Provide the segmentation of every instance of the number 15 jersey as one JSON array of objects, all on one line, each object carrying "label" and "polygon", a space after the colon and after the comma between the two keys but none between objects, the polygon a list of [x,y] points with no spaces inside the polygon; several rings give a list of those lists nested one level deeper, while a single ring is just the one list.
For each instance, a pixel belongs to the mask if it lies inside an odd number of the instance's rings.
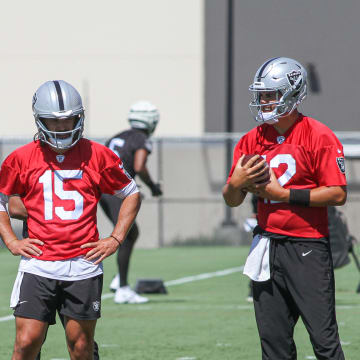
[{"label": "number 15 jersey", "polygon": [[[298,119],[284,134],[280,135],[273,126],[266,124],[256,127],[241,138],[235,148],[232,168],[229,175],[228,183],[232,175],[238,159],[244,154],[258,154],[264,157],[274,172],[281,186],[294,189],[310,189],[323,186],[346,186],[344,153],[342,145],[333,132],[323,124],[311,118],[300,114]],[[327,207],[304,207],[260,198],[258,202],[258,223],[261,228],[270,232],[294,237],[309,238],[320,238],[328,236]]]},{"label": "number 15 jersey", "polygon": [[123,198],[136,190],[136,184],[124,170],[121,160],[110,150],[104,146],[86,139],[81,139],[75,146],[62,155],[56,153],[46,145],[42,146],[39,141],[33,142],[19,148],[9,155],[2,164],[0,175],[0,193],[7,195],[20,194],[28,213],[28,223],[29,237],[39,239],[44,242],[44,246],[37,246],[43,251],[42,255],[36,258],[43,260],[63,260],[76,257],[85,254],[90,249],[80,249],[81,245],[90,242],[97,241],[99,237],[96,218],[97,204],[102,193],[115,194]]}]

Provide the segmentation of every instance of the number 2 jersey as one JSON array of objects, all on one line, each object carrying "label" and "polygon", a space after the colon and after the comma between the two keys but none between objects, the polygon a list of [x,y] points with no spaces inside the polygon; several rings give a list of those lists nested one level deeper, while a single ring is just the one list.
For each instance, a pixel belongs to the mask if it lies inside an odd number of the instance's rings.
[{"label": "number 2 jersey", "polygon": [[123,197],[138,191],[135,182],[124,171],[122,162],[113,152],[104,146],[86,139],[81,139],[77,144],[62,155],[56,153],[46,145],[42,146],[39,141],[33,142],[19,148],[9,155],[2,164],[0,175],[0,193],[7,195],[20,194],[28,213],[28,225],[29,237],[39,239],[44,242],[43,246],[35,245],[42,250],[42,255],[36,258],[40,260],[63,260],[73,258],[87,253],[89,249],[81,249],[80,246],[86,243],[97,241],[99,237],[96,218],[97,204],[102,192]]},{"label": "number 2 jersey", "polygon": [[[326,126],[318,121],[300,114],[299,119],[281,136],[272,125],[264,124],[253,129],[242,137],[236,146],[234,152],[233,164],[227,182],[229,182],[239,158],[244,154],[257,154],[263,156],[274,172],[279,182],[284,188],[301,189],[310,189],[325,186],[346,186],[345,163],[342,145],[333,132]],[[328,236],[327,207],[306,207],[259,198],[258,205],[258,224],[263,230],[292,237],[309,238],[322,238]]]}]

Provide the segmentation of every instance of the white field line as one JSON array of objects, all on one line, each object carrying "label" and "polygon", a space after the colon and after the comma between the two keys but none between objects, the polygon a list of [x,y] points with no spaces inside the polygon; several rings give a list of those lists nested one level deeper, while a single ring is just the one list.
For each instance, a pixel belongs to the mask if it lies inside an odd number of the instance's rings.
[{"label": "white field line", "polygon": [[205,273],[197,275],[181,278],[176,280],[172,280],[165,282],[165,286],[169,286],[178,285],[190,282],[202,280],[211,278],[215,277],[224,276],[234,273],[239,272],[243,270],[244,266],[239,266],[241,267],[237,267],[223,270],[210,273]]},{"label": "white field line", "polygon": [[9,321],[14,319],[14,316],[13,315],[9,315],[9,316],[2,317],[0,318],[0,322],[2,322]]},{"label": "white field line", "polygon": [[[232,268],[231,268],[211,273],[205,273],[197,275],[182,278],[165,282],[165,286],[169,286],[178,285],[190,282],[202,280],[220,276],[223,276],[242,271],[243,270],[243,266]],[[14,317],[13,315],[8,315],[10,316],[0,317],[0,322],[11,321]],[[102,295],[102,300],[115,297],[113,293],[107,293]]]},{"label": "white field line", "polygon": [[[178,279],[165,282],[165,286],[171,286],[178,285],[191,282],[196,281],[207,279],[215,277],[224,276],[238,272],[241,272],[245,266],[239,266],[241,267],[236,267],[218,271],[210,273],[205,273],[197,275],[185,277]],[[338,309],[351,309],[359,307],[355,305],[339,305],[335,307]],[[8,315],[10,316],[0,317],[0,322],[10,321],[10,320],[14,319],[14,315]],[[102,300],[115,297],[113,293],[107,293],[102,295]]]},{"label": "white field line", "polygon": [[[171,286],[178,285],[191,282],[196,281],[212,278],[214,277],[225,276],[233,273],[240,272],[243,270],[244,266],[239,266],[241,267],[236,267],[218,271],[210,273],[206,273],[180,278],[181,279],[172,280],[164,282],[165,287],[166,286]],[[114,297],[114,293],[107,293],[102,295],[102,300]]]}]

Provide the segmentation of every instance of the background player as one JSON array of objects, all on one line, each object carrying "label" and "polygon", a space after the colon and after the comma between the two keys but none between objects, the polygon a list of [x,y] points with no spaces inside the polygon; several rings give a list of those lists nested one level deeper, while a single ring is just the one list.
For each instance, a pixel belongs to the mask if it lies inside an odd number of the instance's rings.
[{"label": "background player", "polygon": [[[117,250],[133,222],[140,207],[140,197],[135,182],[124,172],[121,160],[105,147],[83,138],[84,112],[80,95],[74,87],[64,81],[47,81],[35,93],[33,99],[33,111],[38,131],[35,141],[17,149],[6,158],[1,167],[0,180],[0,193],[7,195],[20,194],[27,211],[29,238],[18,240],[11,227],[2,196],[0,216],[0,234],[5,244],[13,255],[22,255],[17,276],[11,297],[11,302],[16,320],[16,336],[12,360],[36,358],[44,340],[48,326],[55,323],[55,315],[58,308],[65,319],[66,338],[71,359],[93,359],[93,341],[96,323],[100,315],[103,272],[101,261]],[[114,230],[109,237],[100,240],[96,224],[97,203],[102,192],[118,195],[124,199]]]},{"label": "background player", "polygon": [[[222,194],[229,207],[241,205],[248,191],[259,195],[258,208],[258,226],[255,230],[253,244],[244,270],[253,280],[253,294],[256,319],[261,342],[263,359],[297,359],[296,348],[293,338],[294,327],[300,315],[310,336],[316,358],[321,359],[345,359],[340,343],[335,312],[335,291],[333,267],[328,239],[327,206],[344,204],[346,200],[346,183],[343,147],[331,130],[321,123],[298,112],[297,107],[306,96],[306,72],[302,65],[293,59],[280,57],[268,60],[259,68],[250,87],[253,97],[250,108],[255,119],[260,125],[243,136],[235,148],[233,165]],[[265,160],[252,167],[259,156],[264,157],[271,168],[271,182],[259,185],[255,183],[265,177],[263,168]],[[243,165],[244,154],[258,154]]]},{"label": "background player", "polygon": [[[148,186],[151,191],[153,196],[161,196],[162,192],[159,184],[156,184],[152,179],[147,166],[148,155],[152,152],[152,144],[149,138],[155,130],[159,120],[159,114],[158,110],[154,105],[147,101],[139,101],[132,105],[128,114],[128,118],[131,128],[115,135],[106,142],[106,145],[118,156],[122,159],[125,168],[133,179],[137,174],[143,182]],[[117,262],[119,273],[115,276],[110,285],[110,289],[115,292],[114,302],[119,303],[144,303],[149,300],[145,297],[141,296],[131,289],[128,283],[128,276],[129,264],[134,245],[139,235],[139,228],[135,222],[126,237],[124,242],[117,252]],[[112,223],[116,223],[117,214],[121,205],[121,199],[107,194],[103,194],[100,200],[100,204],[105,213]]]}]

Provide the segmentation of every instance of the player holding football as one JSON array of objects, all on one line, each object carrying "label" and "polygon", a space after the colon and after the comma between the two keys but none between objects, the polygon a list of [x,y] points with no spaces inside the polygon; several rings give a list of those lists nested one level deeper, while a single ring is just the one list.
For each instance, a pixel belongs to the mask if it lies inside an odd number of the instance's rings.
[{"label": "player holding football", "polygon": [[[147,166],[147,160],[152,151],[152,144],[149,138],[154,132],[159,120],[159,111],[153,104],[147,101],[139,101],[131,106],[128,117],[131,128],[115,135],[107,141],[105,145],[111,149],[114,153],[122,159],[125,168],[133,179],[137,174],[151,191],[153,197],[157,197],[163,195],[159,185],[153,181]],[[114,301],[120,304],[136,304],[148,302],[148,298],[141,296],[131,289],[128,283],[128,274],[130,258],[136,241],[139,235],[139,229],[135,221],[117,253],[117,257],[118,273],[111,282],[110,289],[115,292]],[[117,222],[117,214],[121,205],[122,200],[117,197],[106,194],[102,194],[100,204],[106,215],[113,224]]]},{"label": "player holding football", "polygon": [[[16,337],[12,359],[34,359],[41,348],[48,326],[54,323],[57,308],[65,319],[66,338],[71,359],[92,359],[95,327],[100,314],[103,272],[102,260],[114,253],[123,241],[136,216],[140,206],[140,196],[135,182],[124,170],[121,160],[104,146],[83,138],[84,112],[80,95],[74,87],[64,81],[46,81],[35,93],[33,99],[33,112],[38,131],[33,142],[17,149],[6,158],[1,167],[0,178],[1,207],[0,216],[0,234],[5,244],[13,255],[22,255],[10,302],[16,319]],[[96,224],[97,203],[102,193],[114,194],[124,199],[114,230],[109,237],[100,240]],[[26,209],[29,237],[19,241],[12,229],[5,206],[6,197],[14,194],[20,195]]]},{"label": "player holding football", "polygon": [[[306,97],[306,72],[301,64],[290,58],[279,57],[268,60],[259,68],[249,89],[253,95],[253,100],[249,105],[258,126],[242,137],[235,148],[233,165],[222,194],[228,206],[238,206],[243,203],[247,192],[255,193],[259,196],[258,209],[258,226],[254,231],[254,239],[245,269],[249,263],[247,274],[253,279],[253,292],[255,313],[262,349],[262,359],[297,359],[296,348],[293,338],[294,328],[300,315],[308,332],[317,359],[342,360],[344,356],[340,343],[335,311],[335,292],[333,266],[328,239],[327,205],[344,205],[346,198],[346,183],[344,157],[342,145],[331,130],[321,123],[298,112],[297,107]],[[257,154],[242,167],[243,154]],[[267,175],[266,163],[270,166],[271,180],[258,185]],[[265,159],[253,166],[260,155]],[[256,256],[260,248],[263,258]]]}]

